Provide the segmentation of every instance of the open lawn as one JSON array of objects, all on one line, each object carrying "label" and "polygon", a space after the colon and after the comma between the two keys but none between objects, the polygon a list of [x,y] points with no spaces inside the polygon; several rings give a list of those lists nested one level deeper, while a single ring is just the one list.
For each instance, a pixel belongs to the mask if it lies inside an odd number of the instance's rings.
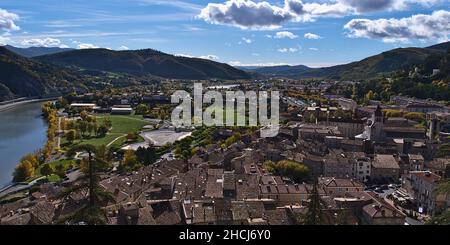
[{"label": "open lawn", "polygon": [[[77,165],[76,164],[75,160],[61,159],[63,160],[60,160],[48,163],[54,171],[56,170],[57,166],[62,165],[64,170],[65,171],[69,170],[75,167]],[[59,182],[61,179],[58,175],[54,174],[47,176],[47,180],[50,182]],[[35,170],[35,176],[32,178],[34,179],[38,178],[42,176],[41,171],[42,168],[44,164],[40,166]]]},{"label": "open lawn", "polygon": [[[48,163],[52,168],[53,169],[55,170],[57,166],[62,165],[65,171],[72,169],[76,164],[75,160],[61,159],[63,160],[60,160]],[[38,177],[42,176],[40,172],[40,171],[44,164],[40,166],[36,169],[36,174]]]},{"label": "open lawn", "polygon": [[113,116],[99,117],[98,118],[99,123],[101,123],[106,119],[104,118],[108,118],[111,120],[112,124],[112,130],[109,132],[112,134],[116,133],[119,134],[126,134],[132,132],[137,132],[141,130],[145,126],[150,124],[150,123],[144,120],[142,116],[133,115],[127,116],[111,115]]},{"label": "open lawn", "polygon": [[64,137],[61,143],[63,147],[67,147],[84,144],[89,144],[98,146],[103,145],[109,145],[113,147],[120,147],[126,140],[125,136],[131,132],[137,132],[141,131],[143,127],[150,124],[150,123],[144,120],[142,116],[134,115],[125,116],[119,115],[113,115],[109,116],[101,116],[97,117],[98,123],[102,124],[107,117],[112,123],[112,129],[108,134],[103,137],[99,137],[93,136],[85,138],[81,140],[77,140],[70,144]]}]

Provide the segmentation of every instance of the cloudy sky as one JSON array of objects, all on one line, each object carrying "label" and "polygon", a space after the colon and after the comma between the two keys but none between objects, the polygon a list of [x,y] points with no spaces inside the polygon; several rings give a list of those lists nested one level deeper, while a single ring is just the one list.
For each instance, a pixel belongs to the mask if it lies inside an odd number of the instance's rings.
[{"label": "cloudy sky", "polygon": [[450,33],[450,0],[238,0],[73,0],[69,1],[51,0],[0,0],[0,45],[8,44],[20,47],[39,46],[81,48],[108,48],[118,50],[152,48],[173,54],[206,58],[235,65],[256,65],[301,64],[317,67],[351,62],[395,47],[426,46],[448,40]]}]

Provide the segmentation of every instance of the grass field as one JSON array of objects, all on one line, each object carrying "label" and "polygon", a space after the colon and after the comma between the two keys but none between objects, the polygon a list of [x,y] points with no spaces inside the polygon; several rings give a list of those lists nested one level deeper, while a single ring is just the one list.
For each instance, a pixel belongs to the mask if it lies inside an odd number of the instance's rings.
[{"label": "grass field", "polygon": [[132,132],[136,132],[140,131],[143,127],[149,124],[147,121],[143,120],[143,118],[144,117],[135,115],[131,116],[118,116],[114,115],[112,116],[102,117],[98,117],[99,124],[100,123],[101,123],[106,119],[104,118],[108,118],[111,120],[112,124],[112,130],[109,132],[112,134],[116,133],[119,134],[126,134]]},{"label": "grass field", "polygon": [[[145,126],[150,124],[144,120],[142,116],[134,115],[126,116],[114,115],[109,116],[101,116],[97,117],[99,124],[103,123],[107,117],[112,123],[112,129],[108,134],[103,137],[96,137],[94,136],[86,138],[82,140],[73,141],[72,145],[89,144],[95,145],[97,146],[102,145],[106,145],[110,144],[114,147],[120,147],[126,140],[124,136],[131,132],[139,132]],[[63,138],[62,143],[63,146],[69,146],[69,144],[65,138]]]},{"label": "grass field", "polygon": [[[75,160],[71,160],[63,159],[61,160],[60,160],[48,163],[51,166],[53,170],[56,170],[56,167],[62,164],[64,171],[70,170],[76,166],[76,164]],[[47,180],[50,182],[59,182],[61,179],[58,175],[54,174],[47,176]],[[41,177],[42,175],[40,171],[43,166],[44,165],[40,165],[35,171],[35,175],[33,178],[33,179]]]}]

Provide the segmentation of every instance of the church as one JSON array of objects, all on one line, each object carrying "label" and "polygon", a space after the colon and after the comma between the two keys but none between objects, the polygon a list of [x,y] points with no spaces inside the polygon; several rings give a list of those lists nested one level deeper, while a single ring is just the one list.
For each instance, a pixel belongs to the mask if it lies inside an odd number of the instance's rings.
[{"label": "church", "polygon": [[363,133],[354,138],[364,140],[369,140],[375,142],[384,142],[389,141],[395,139],[426,139],[426,129],[413,126],[417,123],[404,118],[385,118],[382,111],[381,107],[377,106],[370,119],[367,120],[367,124]]}]

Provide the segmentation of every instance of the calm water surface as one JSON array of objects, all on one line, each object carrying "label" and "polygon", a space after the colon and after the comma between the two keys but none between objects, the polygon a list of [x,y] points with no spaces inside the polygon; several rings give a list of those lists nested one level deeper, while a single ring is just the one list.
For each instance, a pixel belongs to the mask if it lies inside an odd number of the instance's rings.
[{"label": "calm water surface", "polygon": [[8,184],[9,184],[12,179],[12,174],[16,165],[25,154],[34,152],[39,149],[45,144],[47,125],[41,116],[41,103],[29,104],[21,105],[6,111],[0,112],[0,189]]}]

